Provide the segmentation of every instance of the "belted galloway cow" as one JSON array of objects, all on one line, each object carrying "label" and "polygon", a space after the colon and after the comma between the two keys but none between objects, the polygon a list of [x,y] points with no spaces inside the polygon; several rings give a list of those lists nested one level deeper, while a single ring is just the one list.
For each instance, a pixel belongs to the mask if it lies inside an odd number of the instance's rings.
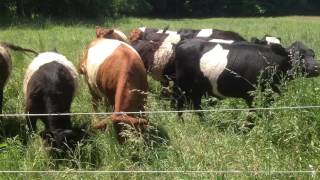
[{"label": "belted galloway cow", "polygon": [[[220,44],[197,39],[189,39],[179,43],[176,48],[176,85],[184,91],[187,98],[191,100],[195,109],[201,109],[201,97],[206,93],[221,99],[228,97],[243,98],[251,108],[253,97],[249,92],[256,89],[259,77],[263,80],[270,80],[272,89],[276,92],[280,92],[277,86],[280,83],[281,77],[287,77],[289,80],[293,70],[298,69],[304,73],[308,77],[319,76],[319,64],[315,59],[315,54],[313,50],[307,47],[302,42],[295,42],[288,48],[284,48],[280,45],[276,44],[271,44],[267,46],[248,42],[237,42],[230,44]],[[179,98],[177,106],[180,111],[184,104],[184,98]]]}]

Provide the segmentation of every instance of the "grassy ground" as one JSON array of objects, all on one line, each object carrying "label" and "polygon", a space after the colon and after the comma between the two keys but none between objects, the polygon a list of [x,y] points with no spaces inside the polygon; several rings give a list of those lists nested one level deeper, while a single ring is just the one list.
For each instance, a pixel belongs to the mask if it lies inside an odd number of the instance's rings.
[{"label": "grassy ground", "polygon": [[[148,115],[151,122],[166,131],[170,139],[166,146],[144,146],[140,139],[136,138],[123,145],[117,143],[111,127],[104,132],[93,132],[92,137],[88,142],[77,148],[75,152],[62,158],[48,154],[48,149],[37,134],[31,136],[27,146],[23,143],[24,136],[25,122],[22,117],[6,117],[1,120],[0,170],[17,171],[66,171],[51,173],[2,173],[0,179],[57,179],[64,178],[73,179],[86,178],[95,179],[99,178],[136,179],[192,179],[196,178],[213,179],[251,179],[260,178],[289,179],[298,177],[302,179],[319,178],[319,174],[287,173],[272,173],[272,171],[303,171],[320,170],[320,109],[297,109],[289,110],[260,111],[257,115],[245,111],[209,112],[205,113],[205,121],[200,121],[196,115],[188,113],[183,114],[184,122],[178,120],[175,114],[156,114]],[[320,54],[319,34],[320,24],[320,17],[282,17],[278,18],[232,18],[188,19],[175,19],[165,20],[161,19],[127,18],[111,21],[100,20],[95,22],[55,21],[49,20],[21,21],[7,22],[0,26],[0,40],[11,42],[26,47],[41,51],[56,48],[77,66],[82,51],[87,44],[95,35],[94,27],[98,25],[117,28],[127,33],[133,28],[141,26],[160,27],[170,25],[170,29],[187,28],[215,28],[236,31],[248,39],[254,36],[261,37],[266,34],[282,37],[283,45],[287,46],[295,40],[300,40]],[[310,105],[320,105],[320,82],[316,79],[308,79],[300,77],[286,84],[281,88],[283,92],[282,97],[276,96],[272,107]],[[22,54],[13,52],[13,71],[5,90],[5,96],[4,113],[24,113],[24,103],[22,89],[23,77],[27,66],[33,58]],[[159,97],[161,88],[157,82],[149,79],[150,90],[148,99],[147,110],[171,110],[169,101]],[[92,112],[89,93],[86,84],[81,76],[79,87],[72,106],[72,112]],[[183,173],[179,172],[161,173],[76,173],[72,170],[123,171],[230,171],[234,170],[245,171],[241,173]],[[214,99],[208,98],[203,100],[203,109],[230,108],[246,108],[245,102],[238,99],[229,99],[217,102],[214,106],[210,105]],[[239,129],[248,118],[254,118],[257,125],[248,133],[244,134]],[[73,120],[77,123],[90,121],[93,116],[74,116]],[[255,102],[258,107],[264,106],[263,101],[259,97]],[[106,111],[102,106],[101,111]]]}]

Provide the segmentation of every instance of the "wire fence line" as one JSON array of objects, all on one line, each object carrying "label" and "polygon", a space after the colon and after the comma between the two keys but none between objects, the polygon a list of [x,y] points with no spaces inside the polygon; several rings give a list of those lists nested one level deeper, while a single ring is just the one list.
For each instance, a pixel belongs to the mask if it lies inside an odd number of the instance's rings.
[{"label": "wire fence line", "polygon": [[85,174],[217,174],[221,175],[226,174],[235,174],[240,175],[238,174],[249,175],[271,175],[292,174],[309,174],[312,176],[314,176],[320,172],[318,171],[310,171],[306,170],[292,171],[268,171],[264,170],[258,171],[253,171],[231,170],[208,170],[196,171],[188,170],[182,171],[184,170],[159,171],[155,170],[137,171],[125,171],[127,170],[119,171],[107,171],[109,170],[103,171],[96,171],[92,170],[92,171],[88,170],[82,171],[71,170],[63,171],[41,171],[31,170],[21,171],[15,170],[13,171],[0,171],[0,175],[2,173],[9,173],[13,174],[20,173],[58,173],[56,174],[63,173]]},{"label": "wire fence line", "polygon": [[64,116],[85,115],[118,115],[139,114],[156,114],[175,113],[179,113],[179,112],[184,113],[188,113],[209,112],[217,112],[238,111],[260,111],[281,110],[287,110],[308,109],[320,109],[320,105],[308,105],[306,106],[293,106],[273,107],[268,107],[248,108],[226,108],[199,110],[171,110],[149,111],[129,112],[84,112],[64,113],[53,113],[47,114],[43,113],[39,114],[21,113],[13,114],[15,113],[9,114],[0,114],[0,117],[11,117],[32,116]]}]

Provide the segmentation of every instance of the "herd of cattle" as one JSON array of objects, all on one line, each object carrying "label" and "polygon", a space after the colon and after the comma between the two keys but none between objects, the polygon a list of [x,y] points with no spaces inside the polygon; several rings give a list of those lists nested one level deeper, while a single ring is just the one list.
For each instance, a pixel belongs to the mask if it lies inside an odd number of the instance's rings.
[{"label": "herd of cattle", "polygon": [[[286,48],[281,45],[280,38],[270,36],[266,36],[261,39],[253,38],[249,42],[236,32],[211,29],[194,30],[190,29],[181,29],[177,31],[169,31],[168,28],[158,29],[141,27],[131,31],[129,38],[119,30],[96,27],[96,38],[86,47],[80,60],[78,69],[64,56],[56,52],[46,52],[40,53],[7,43],[0,43],[0,113],[2,113],[3,89],[12,68],[12,63],[8,49],[31,52],[37,55],[27,68],[23,85],[26,108],[26,113],[35,114],[69,113],[74,93],[77,87],[78,73],[84,75],[92,97],[92,104],[95,112],[100,101],[107,101],[113,108],[115,112],[123,112],[113,114],[111,118],[119,141],[123,142],[124,138],[121,134],[128,124],[143,131],[148,125],[147,117],[133,114],[126,114],[125,112],[138,112],[144,111],[148,89],[147,74],[165,86],[169,86],[169,81],[173,81],[173,97],[176,101],[177,111],[182,109],[186,99],[191,101],[195,109],[201,109],[201,97],[207,94],[221,99],[227,97],[243,98],[251,108],[252,106],[253,95],[249,92],[256,89],[259,79],[269,80],[273,91],[279,93],[278,85],[283,78],[292,79],[295,71],[299,71],[309,77],[319,76],[319,66],[316,60],[314,51],[300,42],[295,42],[290,46]],[[29,130],[36,131],[36,121],[40,118],[45,125],[45,130],[41,133],[42,137],[57,147],[61,147],[65,142],[75,142],[85,136],[85,132],[79,128],[73,127],[70,116],[27,116]],[[108,121],[102,121],[92,126],[98,129],[105,129]]]}]

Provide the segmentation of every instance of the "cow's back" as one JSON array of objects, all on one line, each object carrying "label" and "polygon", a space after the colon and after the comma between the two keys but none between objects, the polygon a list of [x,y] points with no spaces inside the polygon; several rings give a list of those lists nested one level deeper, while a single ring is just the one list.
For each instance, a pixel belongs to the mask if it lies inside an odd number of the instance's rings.
[{"label": "cow's back", "polygon": [[0,87],[4,85],[8,78],[12,68],[12,64],[10,55],[8,51],[5,47],[0,46]]}]

